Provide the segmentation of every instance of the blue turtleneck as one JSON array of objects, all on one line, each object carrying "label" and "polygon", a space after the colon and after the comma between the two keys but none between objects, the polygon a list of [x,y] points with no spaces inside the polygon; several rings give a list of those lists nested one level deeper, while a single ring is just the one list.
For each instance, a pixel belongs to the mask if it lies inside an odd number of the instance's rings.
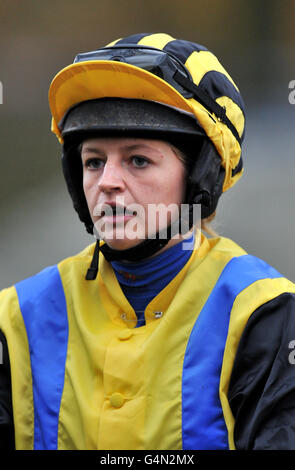
[{"label": "blue turtleneck", "polygon": [[194,234],[191,237],[173,246],[157,256],[142,261],[136,262],[112,261],[111,263],[121,287],[126,297],[136,313],[138,319],[137,326],[141,326],[145,324],[144,312],[146,307],[153,298],[161,291],[162,291],[184,266],[190,257],[194,246]]}]

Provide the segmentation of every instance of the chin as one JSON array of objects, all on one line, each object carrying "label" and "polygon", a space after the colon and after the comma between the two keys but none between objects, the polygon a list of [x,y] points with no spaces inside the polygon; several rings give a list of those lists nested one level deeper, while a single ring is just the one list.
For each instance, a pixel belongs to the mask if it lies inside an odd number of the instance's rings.
[{"label": "chin", "polygon": [[104,238],[105,243],[111,248],[115,250],[125,250],[134,247],[142,242],[144,240],[137,240],[139,239],[134,240],[126,239],[108,239]]}]

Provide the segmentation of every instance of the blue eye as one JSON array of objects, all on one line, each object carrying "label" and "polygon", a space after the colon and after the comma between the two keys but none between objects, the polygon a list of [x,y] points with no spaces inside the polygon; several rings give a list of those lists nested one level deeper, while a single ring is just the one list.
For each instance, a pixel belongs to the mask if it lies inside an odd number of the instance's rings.
[{"label": "blue eye", "polygon": [[132,157],[132,162],[135,167],[139,168],[143,168],[147,166],[149,162],[146,158],[139,156],[136,156]]},{"label": "blue eye", "polygon": [[96,158],[91,158],[86,161],[85,166],[90,169],[98,169],[102,167],[103,163],[100,159]]}]

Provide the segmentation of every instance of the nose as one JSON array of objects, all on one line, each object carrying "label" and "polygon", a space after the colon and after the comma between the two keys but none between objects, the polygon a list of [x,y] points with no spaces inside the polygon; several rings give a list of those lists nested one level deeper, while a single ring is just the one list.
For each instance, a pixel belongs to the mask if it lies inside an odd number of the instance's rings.
[{"label": "nose", "polygon": [[100,191],[107,193],[113,192],[114,191],[118,192],[124,190],[125,185],[123,177],[122,170],[117,164],[111,163],[106,162],[104,166],[103,172],[98,182],[98,186]]}]

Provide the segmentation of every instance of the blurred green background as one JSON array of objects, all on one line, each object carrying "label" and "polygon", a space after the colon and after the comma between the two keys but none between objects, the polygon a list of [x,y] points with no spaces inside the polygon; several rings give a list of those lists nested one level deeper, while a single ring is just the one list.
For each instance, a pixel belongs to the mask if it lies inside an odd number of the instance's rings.
[{"label": "blurred green background", "polygon": [[93,240],[85,231],[74,211],[63,180],[60,163],[60,146],[50,129],[50,116],[47,98],[49,85],[54,75],[62,68],[72,62],[77,53],[96,49],[117,38],[140,32],[164,32],[205,45],[215,53],[238,85],[246,102],[247,118],[246,136],[243,153],[245,174],[238,184],[221,198],[217,218],[213,226],[220,234],[232,238],[249,252],[263,258],[295,282],[295,266],[293,248],[295,233],[294,211],[295,199],[294,130],[295,106],[289,103],[289,82],[295,79],[295,0],[150,0],[52,0],[48,2],[29,0],[0,0],[0,78],[3,88],[3,102],[0,106],[1,157],[0,238],[0,288],[4,288],[82,249]]}]

